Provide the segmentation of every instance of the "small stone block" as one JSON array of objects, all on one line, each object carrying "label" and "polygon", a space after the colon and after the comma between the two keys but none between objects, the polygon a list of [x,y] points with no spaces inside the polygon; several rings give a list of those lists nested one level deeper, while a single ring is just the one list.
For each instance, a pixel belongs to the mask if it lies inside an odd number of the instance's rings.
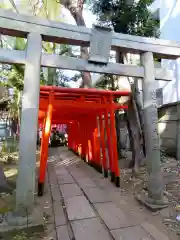
[{"label": "small stone block", "polygon": [[72,222],[72,226],[75,237],[76,240],[85,240],[83,239],[90,240],[111,240],[112,238],[109,233],[105,228],[105,226],[101,223],[99,219],[95,218],[93,218],[89,219],[77,220]]},{"label": "small stone block", "polygon": [[68,235],[68,230],[67,226],[60,226],[56,228],[57,230],[57,240],[70,240],[69,233]]},{"label": "small stone block", "polygon": [[72,198],[68,198],[65,202],[68,216],[69,220],[74,220],[78,219],[91,218],[96,216],[96,215],[87,199],[86,200],[85,196],[76,196]]}]

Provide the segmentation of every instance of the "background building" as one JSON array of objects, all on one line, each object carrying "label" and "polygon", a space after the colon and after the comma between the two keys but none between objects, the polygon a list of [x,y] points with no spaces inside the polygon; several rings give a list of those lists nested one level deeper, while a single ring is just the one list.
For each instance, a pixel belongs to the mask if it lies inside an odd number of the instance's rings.
[{"label": "background building", "polygon": [[[155,17],[160,19],[160,38],[162,39],[175,41],[180,42],[180,0],[155,0],[152,6],[152,10],[154,13]],[[162,89],[162,101],[161,99],[162,104],[172,103],[173,102],[180,101],[180,61],[179,59],[175,61],[169,60],[162,60],[162,65],[169,68],[169,69],[173,70],[174,76],[174,77],[173,81],[169,82],[164,82],[159,81],[157,84],[158,92],[159,95],[156,97],[160,98],[161,92]]]}]

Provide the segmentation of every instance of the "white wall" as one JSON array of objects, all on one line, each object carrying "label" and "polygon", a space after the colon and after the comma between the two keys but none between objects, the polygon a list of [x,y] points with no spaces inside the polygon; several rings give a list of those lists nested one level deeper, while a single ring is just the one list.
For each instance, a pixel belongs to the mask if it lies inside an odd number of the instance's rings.
[{"label": "white wall", "polygon": [[[156,10],[154,9],[160,8],[160,38],[168,40],[179,41],[180,43],[180,0],[156,0],[152,6],[152,9]],[[180,60],[178,59],[177,61],[163,60],[162,65],[174,71],[174,80],[168,83],[163,81],[159,82],[159,88],[163,86],[163,104],[169,103],[171,102],[180,101]]]}]

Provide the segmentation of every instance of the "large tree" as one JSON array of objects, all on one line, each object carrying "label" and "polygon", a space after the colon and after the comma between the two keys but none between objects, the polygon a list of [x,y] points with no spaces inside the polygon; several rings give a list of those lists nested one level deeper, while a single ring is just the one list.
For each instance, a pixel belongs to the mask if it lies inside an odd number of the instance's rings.
[{"label": "large tree", "polygon": [[[131,0],[91,0],[90,4],[92,12],[97,16],[97,20],[102,24],[112,26],[115,32],[134,35],[150,37],[159,37],[159,21],[155,19],[152,13],[149,9],[150,6],[153,2],[153,0],[141,0],[137,1]],[[134,79],[134,81],[129,82],[132,94],[132,97],[129,101],[129,109],[125,114],[129,135],[132,152],[132,161],[130,165],[133,169],[135,173],[138,173],[140,164],[144,158],[145,153],[144,142],[143,127],[142,110],[141,101],[139,100],[137,79]],[[118,150],[120,155],[121,144],[120,146],[119,121],[118,112],[116,112],[116,121],[118,144]],[[124,63],[124,61],[127,61],[126,55],[120,52],[116,52],[116,61],[120,63]],[[126,81],[130,80],[127,78],[123,78],[119,77],[119,82]],[[130,61],[136,61],[132,56]]]}]

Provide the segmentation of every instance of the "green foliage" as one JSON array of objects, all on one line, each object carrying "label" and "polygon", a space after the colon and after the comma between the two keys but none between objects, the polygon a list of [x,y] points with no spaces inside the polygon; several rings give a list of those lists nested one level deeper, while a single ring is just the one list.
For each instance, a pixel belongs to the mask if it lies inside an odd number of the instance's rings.
[{"label": "green foliage", "polygon": [[1,2],[0,3],[0,8],[8,9],[12,9],[13,7],[10,1],[6,0],[5,0]]},{"label": "green foliage", "polygon": [[149,37],[152,36],[159,37],[159,32],[158,28],[159,26],[159,21],[153,19],[153,15],[148,8],[153,2],[153,0],[143,0],[135,1],[131,4],[127,4],[127,0],[91,0],[91,8],[92,12],[96,15],[99,22],[113,26],[115,32],[127,33],[127,34],[143,36]]},{"label": "green foliage", "polygon": [[115,86],[115,83],[117,79],[117,77],[110,74],[103,74],[100,78],[98,82],[96,84],[96,88],[104,89],[109,90],[117,90],[117,86]]},{"label": "green foliage", "polygon": [[23,232],[21,232],[17,234],[11,239],[14,240],[27,240],[28,238],[28,237],[27,233]]},{"label": "green foliage", "polygon": [[[151,11],[147,8],[153,3],[153,0],[141,0],[137,1],[119,0],[90,0],[90,8],[92,12],[96,15],[98,20],[100,24],[105,25],[112,26],[115,32],[134,35],[149,37],[159,37],[159,21],[153,19],[153,15]],[[106,89],[111,88],[114,86],[109,83],[113,81],[108,75],[104,75],[101,79],[101,82],[97,84],[97,88],[98,87]],[[133,2],[129,5],[128,2]]]}]

